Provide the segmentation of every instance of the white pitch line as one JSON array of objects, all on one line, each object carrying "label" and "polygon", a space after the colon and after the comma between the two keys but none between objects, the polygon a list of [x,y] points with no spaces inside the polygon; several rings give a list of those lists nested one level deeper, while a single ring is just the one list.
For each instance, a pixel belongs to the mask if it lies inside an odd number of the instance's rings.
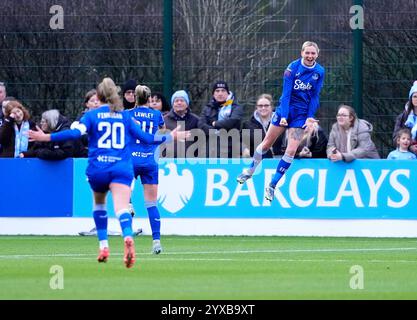
[{"label": "white pitch line", "polygon": [[171,255],[178,255],[185,254],[183,255],[202,254],[236,254],[259,253],[304,253],[302,252],[311,253],[334,252],[358,252],[381,251],[404,251],[417,250],[416,246],[409,248],[354,248],[336,249],[332,248],[320,249],[287,249],[265,250],[246,250],[224,251],[212,251],[190,252],[168,252],[164,254]]},{"label": "white pitch line", "polygon": [[[313,253],[334,252],[338,253],[342,252],[365,252],[398,251],[410,251],[417,250],[417,247],[410,247],[406,248],[351,248],[337,249],[333,248],[315,249],[287,249],[265,250],[243,250],[221,251],[209,251],[187,252],[165,252],[164,255],[196,255],[219,254],[241,254],[264,253]],[[38,258],[51,258],[68,257],[66,258],[75,257],[88,257],[93,256],[92,254],[72,253],[74,254],[69,253],[65,254],[38,254],[40,255],[32,254],[8,255],[0,255],[0,259]],[[137,253],[137,255],[150,255],[150,253],[146,254],[142,253]],[[113,256],[123,255],[120,253],[114,253]]]},{"label": "white pitch line", "polygon": [[[137,262],[140,264],[141,261],[149,261],[161,263],[164,262],[180,261],[187,262],[185,261],[206,262],[215,262],[219,261],[234,262],[275,262],[290,262],[313,263],[321,263],[325,262],[330,263],[350,263],[357,262],[357,259],[291,259],[259,259],[237,258],[172,258],[160,257],[156,258],[140,257]],[[370,260],[361,260],[361,263],[380,263],[387,264],[404,263],[417,264],[417,260],[378,260],[372,259]],[[77,256],[63,257],[72,260],[77,260],[94,261],[96,256],[90,255],[87,257]],[[122,254],[113,254],[112,257],[117,256],[122,256]],[[50,258],[44,256],[42,257],[33,257],[36,258]],[[11,259],[22,259],[20,258],[12,257]],[[112,259],[113,262],[117,259]]]}]

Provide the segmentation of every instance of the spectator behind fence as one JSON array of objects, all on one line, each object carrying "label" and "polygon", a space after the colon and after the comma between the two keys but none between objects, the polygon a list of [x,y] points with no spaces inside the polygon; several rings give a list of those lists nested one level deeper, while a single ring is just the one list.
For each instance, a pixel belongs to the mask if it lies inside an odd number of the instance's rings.
[{"label": "spectator behind fence", "polygon": [[123,103],[124,109],[131,109],[135,107],[135,91],[137,84],[136,80],[130,79],[131,80],[127,80],[123,86],[122,92],[123,98]]},{"label": "spectator behind fence", "polygon": [[[179,126],[180,126],[180,131],[188,131],[198,128],[199,117],[190,111],[190,100],[187,92],[183,90],[179,90],[172,95],[171,100],[172,109],[164,117],[165,124],[167,129],[173,130]],[[175,141],[171,144],[166,144],[166,153],[162,155],[169,157],[175,157],[186,158],[187,156],[198,157],[198,148],[190,154],[187,153],[188,148],[196,142],[196,138],[192,139],[188,139],[185,141]]]},{"label": "spectator behind fence", "polygon": [[198,125],[204,132],[206,136],[206,156],[210,158],[225,158],[240,157],[241,152],[240,143],[240,133],[241,121],[243,117],[243,109],[236,101],[235,95],[230,91],[226,81],[218,81],[213,85],[212,92],[212,97],[209,103],[203,107]]},{"label": "spectator behind fence", "polygon": [[327,148],[327,156],[332,162],[341,161],[350,162],[356,159],[378,159],[380,158],[376,147],[371,138],[373,127],[370,123],[362,119],[358,119],[356,113],[352,107],[345,105],[340,105],[338,109],[336,117],[337,121],[333,126],[330,133]]},{"label": "spectator behind fence", "polygon": [[415,81],[409,92],[409,99],[405,106],[405,110],[399,115],[397,117],[393,134],[394,143],[396,144],[397,134],[400,129],[409,128],[411,131],[411,142],[410,151],[417,155],[417,136],[416,138],[417,130],[417,81]]},{"label": "spectator behind fence", "polygon": [[164,116],[170,112],[170,106],[163,94],[158,92],[154,92],[151,96],[150,106],[152,109],[159,110],[162,114]]},{"label": "spectator behind fence", "polygon": [[[73,156],[74,152],[74,141],[49,141],[47,142],[34,142],[29,150],[20,154],[20,158],[39,158],[45,160],[62,160]],[[40,129],[46,134],[59,132],[70,129],[70,121],[66,117],[62,116],[58,110],[54,109],[43,112],[40,124]]]},{"label": "spectator behind fence", "polygon": [[0,128],[0,143],[2,146],[0,157],[5,158],[18,158],[21,152],[26,152],[32,143],[29,142],[28,133],[30,129],[35,129],[35,124],[30,119],[29,111],[18,101],[10,101],[5,108],[4,121]]},{"label": "spectator behind fence", "polygon": [[393,151],[390,152],[387,158],[387,159],[396,160],[416,160],[417,158],[415,154],[409,151],[409,149],[411,142],[411,134],[410,130],[407,128],[405,129],[401,129],[398,131],[396,140],[397,144],[397,149]]},{"label": "spectator behind fence", "polygon": [[[326,148],[327,150],[328,139],[323,129],[315,122],[312,126],[306,127],[295,155],[296,158],[327,158]],[[284,154],[288,139],[288,131],[286,131],[282,153],[283,151]]]},{"label": "spectator behind fence", "polygon": [[[84,105],[85,109],[83,111],[71,125],[71,130],[77,127],[81,118],[87,112],[95,109],[99,107],[100,103],[99,99],[98,99],[96,90],[92,89],[85,94],[84,101]],[[83,134],[79,140],[74,142],[74,149],[73,156],[77,158],[88,158],[88,134]]]},{"label": "spectator behind fence", "polygon": [[[268,94],[261,94],[257,99],[254,113],[249,120],[245,121],[242,126],[242,131],[241,135],[242,139],[242,157],[253,157],[255,149],[263,140],[270,125],[273,114],[273,103],[272,96]],[[281,148],[283,140],[281,135],[274,143],[270,149],[263,155],[263,158],[273,158],[274,155],[283,155]]]},{"label": "spectator behind fence", "polygon": [[[0,109],[0,126],[2,125],[4,121],[4,117],[5,111],[7,104],[11,101],[15,101],[17,100],[13,97],[8,97],[6,96],[0,104],[1,108]],[[2,148],[0,143],[0,145],[0,154]],[[1,84],[0,86],[0,91],[1,91]],[[1,96],[1,92],[0,92],[0,96]]]}]

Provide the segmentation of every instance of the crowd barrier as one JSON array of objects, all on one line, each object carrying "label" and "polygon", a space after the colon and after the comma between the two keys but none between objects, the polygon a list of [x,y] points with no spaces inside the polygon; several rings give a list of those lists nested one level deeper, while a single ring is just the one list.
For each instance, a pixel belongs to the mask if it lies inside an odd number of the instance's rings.
[{"label": "crowd barrier", "polygon": [[[351,235],[345,232],[336,232],[340,225],[351,226],[360,230],[386,224],[386,231],[396,224],[400,227],[407,226],[407,231],[395,230],[395,234],[408,236],[417,232],[409,230],[417,220],[416,161],[370,160],[357,160],[351,163],[333,163],[325,159],[309,159],[295,160],[292,166],[277,186],[275,199],[271,204],[264,199],[264,190],[275,170],[277,159],[264,160],[252,179],[242,186],[236,182],[236,177],[247,163],[242,159],[201,159],[189,161],[185,159],[160,159],[158,200],[161,217],[167,233],[178,234],[195,234],[318,235]],[[37,159],[0,159],[0,164],[2,199],[0,203],[0,234],[31,233],[54,233],[63,228],[62,224],[73,225],[71,231],[61,233],[74,235],[75,230],[92,224],[92,194],[85,175],[87,159],[69,159],[61,161],[45,161]],[[132,198],[137,217],[147,231],[147,212],[143,204],[143,191],[139,180],[135,186]],[[16,226],[10,226],[14,219],[20,219],[18,225],[26,221],[31,224],[22,231]],[[289,225],[302,223],[304,232],[296,233]],[[390,232],[373,230],[378,234],[390,236]],[[109,216],[114,218],[114,211],[110,209]],[[109,209],[113,203],[108,197]],[[367,235],[366,231],[358,235]],[[53,224],[58,221],[59,226]]]}]

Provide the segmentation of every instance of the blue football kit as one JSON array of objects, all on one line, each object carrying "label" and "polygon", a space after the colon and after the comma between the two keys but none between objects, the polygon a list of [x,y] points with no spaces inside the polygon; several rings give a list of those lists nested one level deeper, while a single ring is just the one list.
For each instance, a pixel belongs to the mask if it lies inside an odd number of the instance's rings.
[{"label": "blue football kit", "polygon": [[[96,109],[89,111],[81,118],[80,122],[75,129],[63,131],[58,133],[51,134],[51,141],[73,140],[78,139],[83,133],[87,132],[89,137],[89,145],[88,164],[86,172],[90,185],[95,192],[105,192],[109,190],[110,183],[115,182],[124,184],[130,186],[133,180],[133,167],[130,147],[132,140],[138,139],[149,144],[156,142],[153,135],[143,131],[141,127],[134,121],[128,111],[112,112],[107,104]],[[159,143],[166,141],[167,136],[159,137]]]},{"label": "blue football kit", "polygon": [[[131,140],[131,145],[130,145],[134,169],[134,175],[136,179],[139,175],[140,176],[142,184],[158,184],[158,172],[159,144],[155,143],[147,143],[139,139]],[[140,106],[127,111],[130,113],[131,117],[135,119],[144,132],[155,135],[159,129],[165,125],[165,123],[161,112],[144,106]]]},{"label": "blue football kit", "polygon": [[271,122],[278,127],[282,117],[286,118],[289,128],[303,128],[307,118],[314,118],[315,113],[319,106],[319,96],[323,83],[325,71],[323,67],[316,62],[312,67],[305,66],[302,62],[302,57],[290,63],[284,73],[284,77],[282,94],[276,110]]}]

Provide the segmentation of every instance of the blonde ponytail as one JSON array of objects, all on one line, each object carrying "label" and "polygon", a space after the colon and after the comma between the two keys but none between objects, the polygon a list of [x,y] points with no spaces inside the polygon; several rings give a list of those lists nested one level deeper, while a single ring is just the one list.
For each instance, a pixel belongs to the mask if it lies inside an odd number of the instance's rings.
[{"label": "blonde ponytail", "polygon": [[97,88],[97,96],[102,103],[106,103],[109,104],[110,110],[113,112],[120,111],[124,110],[122,102],[118,93],[119,90],[112,79],[107,77],[108,78],[104,78]]},{"label": "blonde ponytail", "polygon": [[139,85],[135,87],[136,105],[141,106],[139,105],[144,105],[148,103],[148,100],[151,96],[151,91],[149,87],[143,85]]}]

